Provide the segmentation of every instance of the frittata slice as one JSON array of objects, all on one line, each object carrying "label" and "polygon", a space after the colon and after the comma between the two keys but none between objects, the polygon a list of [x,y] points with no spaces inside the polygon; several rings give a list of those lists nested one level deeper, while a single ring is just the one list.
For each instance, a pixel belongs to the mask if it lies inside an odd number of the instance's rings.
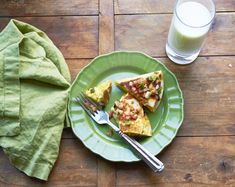
[{"label": "frittata slice", "polygon": [[152,112],[156,110],[159,105],[163,95],[164,87],[163,75],[161,71],[157,71],[149,73],[130,78],[126,78],[121,80],[116,81],[117,86],[121,88],[123,90],[130,94],[138,100],[142,105],[146,107]]},{"label": "frittata slice", "polygon": [[108,103],[110,96],[110,95],[112,88],[112,81],[110,80],[103,82],[94,87],[90,88],[89,89],[85,91],[85,95],[87,96],[96,102],[102,105],[106,105]]},{"label": "frittata slice", "polygon": [[152,134],[152,130],[150,122],[142,107],[138,101],[131,95],[129,94],[125,94],[127,95],[122,96],[120,100],[115,102],[115,103],[111,110],[114,118],[119,125],[119,127],[123,133],[127,134],[131,136],[151,136]]}]

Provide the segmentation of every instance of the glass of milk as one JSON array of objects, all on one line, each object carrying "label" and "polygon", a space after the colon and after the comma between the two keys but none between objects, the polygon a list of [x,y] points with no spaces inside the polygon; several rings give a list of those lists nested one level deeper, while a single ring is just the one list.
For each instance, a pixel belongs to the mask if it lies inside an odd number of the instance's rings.
[{"label": "glass of milk", "polygon": [[166,52],[169,58],[174,62],[178,64],[188,64],[192,62],[196,59],[199,54],[207,34],[209,30],[215,16],[215,6],[212,0],[177,0],[174,10],[174,14],[172,20],[168,35],[168,38],[166,46]]}]

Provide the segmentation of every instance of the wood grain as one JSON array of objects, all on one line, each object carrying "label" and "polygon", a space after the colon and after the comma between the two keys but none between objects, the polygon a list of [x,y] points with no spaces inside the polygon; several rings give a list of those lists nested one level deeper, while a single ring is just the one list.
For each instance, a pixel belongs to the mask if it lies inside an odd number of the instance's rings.
[{"label": "wood grain", "polygon": [[[156,14],[158,15],[119,15],[115,16],[115,50],[134,50],[143,51],[153,56],[165,56],[165,45],[167,40],[167,36],[172,16],[170,15]],[[204,47],[200,55],[235,55],[235,48],[233,47],[235,42],[235,34],[233,26],[235,21],[235,13],[218,13],[215,21],[210,32]]]},{"label": "wood grain", "polygon": [[[172,13],[173,11],[174,5],[176,0],[114,0],[115,4],[115,14],[135,14],[164,13]],[[231,11],[235,11],[235,4],[234,0],[214,0],[216,6],[217,12]]]},{"label": "wood grain", "polygon": [[235,135],[235,86],[235,57],[200,57],[192,64],[188,66],[182,66],[176,65],[166,58],[159,59],[176,75],[184,95],[185,105],[185,118],[182,126],[177,136],[205,136],[228,135]]},{"label": "wood grain", "polygon": [[97,180],[97,186],[100,187],[109,187],[116,186],[116,174],[115,163],[105,160],[102,158],[98,158],[98,168],[97,173],[98,171]]},{"label": "wood grain", "polygon": [[77,139],[77,138],[74,133],[73,134],[72,128],[65,128],[63,131],[62,135],[62,139]]},{"label": "wood grain", "polygon": [[92,59],[66,59],[66,62],[69,68],[72,80],[72,82],[73,82],[77,75],[82,69],[84,67],[90,63]]},{"label": "wood grain", "polygon": [[[33,25],[43,31],[47,33],[50,38],[61,51],[65,58],[92,58],[98,55],[98,16],[78,16],[80,17],[74,16],[65,17],[18,17],[17,19],[28,23]],[[10,19],[11,18],[0,18],[0,31],[6,26]]]},{"label": "wood grain", "polygon": [[114,50],[114,18],[113,1],[111,0],[100,0],[99,19],[99,54],[107,53]]},{"label": "wood grain", "polygon": [[[99,53],[100,55],[114,50],[114,9],[113,0],[99,0]],[[98,187],[106,187],[115,186],[116,184],[116,177],[115,164],[111,162],[107,161],[102,158],[98,158],[98,176],[97,183]]]},{"label": "wood grain", "polygon": [[165,171],[160,174],[153,173],[144,163],[133,163],[129,164],[121,163],[117,164],[117,186],[125,186],[132,187],[136,186],[141,187],[146,186],[150,187],[157,186],[212,186],[218,187],[227,186],[235,186],[235,151],[234,147],[235,141],[235,137],[182,137],[180,138],[176,138],[170,146],[158,156],[165,164]]},{"label": "wood grain", "polygon": [[77,0],[73,1],[61,0],[29,0],[1,0],[0,12],[0,16],[43,16],[48,15],[46,16],[59,15],[98,15],[98,0],[81,0],[77,1]]},{"label": "wood grain", "polygon": [[[166,164],[166,170],[160,174],[153,173],[143,162],[131,163],[120,163],[116,164],[117,174],[116,173],[117,186],[154,186],[158,185],[163,186],[210,186],[235,186],[235,151],[234,147],[235,141],[234,136],[228,136],[226,137],[177,137],[170,146],[163,151],[158,157]],[[97,156],[88,150],[77,140],[69,139],[67,140],[62,140],[61,151],[57,162],[48,182],[43,182],[28,177],[18,171],[10,165],[5,155],[0,151],[0,186],[25,186],[29,187],[34,186],[96,186],[97,172],[96,160]],[[106,175],[105,181],[109,179],[109,175]]]},{"label": "wood grain", "polygon": [[71,129],[64,130],[59,157],[47,183],[31,178],[20,172],[11,165],[1,149],[0,154],[0,187],[16,187],[25,186],[29,187],[46,186],[89,186],[152,187],[159,186],[163,187],[208,186],[218,187],[227,186],[231,187],[235,186],[235,104],[235,50],[234,46],[235,40],[234,24],[235,20],[235,0],[215,0],[218,14],[201,55],[194,63],[188,66],[178,66],[169,61],[165,56],[165,45],[171,19],[174,0],[92,0],[88,1],[84,0],[71,1],[61,0],[54,1],[50,0],[2,0],[0,8],[0,30],[4,27],[11,18],[16,17],[20,20],[30,23],[47,33],[66,58],[73,80],[83,67],[89,63],[95,56],[115,50],[140,50],[156,57],[164,57],[160,59],[176,76],[183,91],[185,100],[185,119],[181,128],[173,142],[158,156],[166,164],[166,170],[160,174],[154,174],[143,162],[131,163],[114,163],[107,161],[88,150],[73,134]]},{"label": "wood grain", "polygon": [[28,186],[26,187],[49,186],[96,186],[97,178],[97,160],[95,155],[85,148],[83,144],[77,139],[68,139],[66,140],[62,140],[61,145],[59,157],[54,168],[53,169],[51,174],[47,182],[45,182],[35,179],[31,178],[20,172],[11,165],[3,151],[0,151],[0,186],[5,187],[5,186],[9,187]]}]

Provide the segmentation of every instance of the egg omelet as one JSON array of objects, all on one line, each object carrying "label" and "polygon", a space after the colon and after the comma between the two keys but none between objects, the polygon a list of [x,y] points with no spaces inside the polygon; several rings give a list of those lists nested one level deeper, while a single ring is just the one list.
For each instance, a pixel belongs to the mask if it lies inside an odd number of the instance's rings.
[{"label": "egg omelet", "polygon": [[102,105],[106,105],[108,103],[110,96],[112,88],[112,81],[110,80],[103,82],[94,87],[90,88],[89,89],[85,91],[85,95],[93,100],[98,103]]},{"label": "egg omelet", "polygon": [[161,71],[157,71],[149,73],[130,78],[126,78],[121,80],[116,81],[117,86],[119,87],[123,90],[130,94],[138,100],[142,105],[146,107],[152,112],[156,110],[159,105],[163,95],[164,88],[163,75]]},{"label": "egg omelet", "polygon": [[123,133],[127,134],[130,136],[151,136],[152,134],[152,130],[150,122],[142,107],[138,101],[131,95],[129,94],[125,94],[127,95],[122,96],[120,100],[115,102],[114,105],[111,110],[112,114],[112,115],[119,125],[119,127]]}]

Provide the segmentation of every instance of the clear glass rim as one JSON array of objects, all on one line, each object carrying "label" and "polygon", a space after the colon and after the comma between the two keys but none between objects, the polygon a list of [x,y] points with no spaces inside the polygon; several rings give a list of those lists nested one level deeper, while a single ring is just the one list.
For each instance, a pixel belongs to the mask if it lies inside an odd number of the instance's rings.
[{"label": "clear glass rim", "polygon": [[211,3],[213,7],[212,6],[213,11],[213,15],[210,21],[207,23],[201,26],[192,26],[185,23],[180,19],[177,12],[177,8],[180,0],[177,0],[174,8],[174,13],[179,21],[186,26],[193,28],[202,28],[207,26],[211,24],[213,21],[215,17],[216,13],[216,8],[215,4],[213,0],[209,0]]}]

